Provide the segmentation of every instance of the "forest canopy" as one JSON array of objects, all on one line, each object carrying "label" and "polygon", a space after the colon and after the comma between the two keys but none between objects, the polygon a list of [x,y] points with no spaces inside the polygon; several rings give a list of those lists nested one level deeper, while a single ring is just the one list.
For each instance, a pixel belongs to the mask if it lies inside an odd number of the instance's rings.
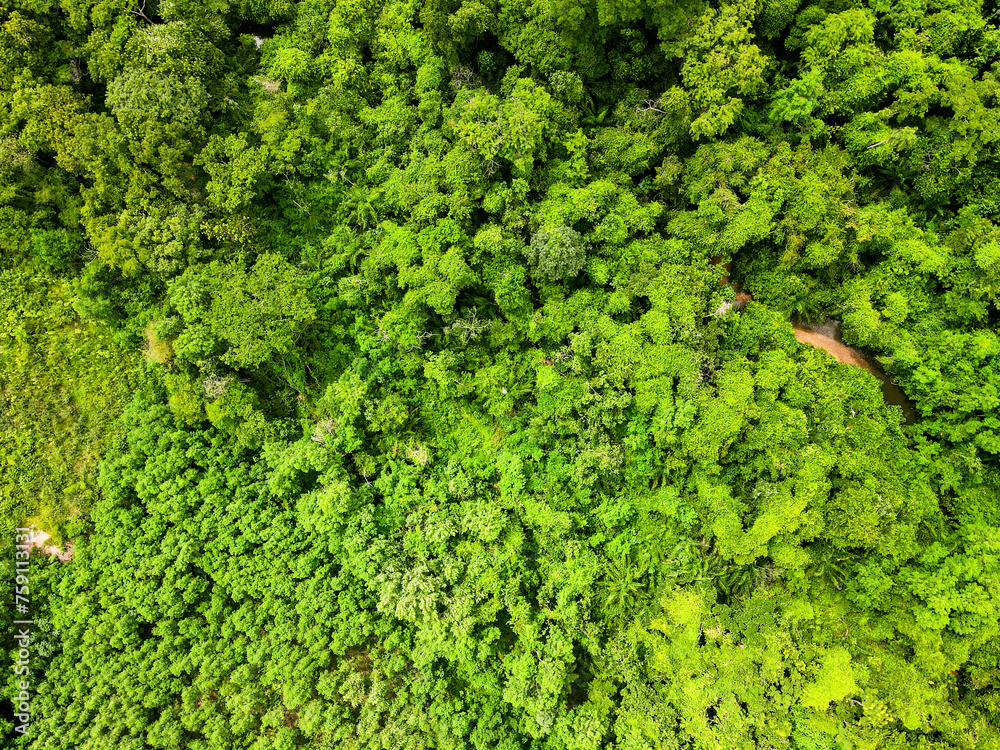
[{"label": "forest canopy", "polygon": [[[1000,7],[985,0],[0,0],[0,500],[6,577],[14,579],[14,528],[33,523],[74,548],[71,562],[32,556],[33,651],[31,731],[19,733],[9,711],[20,677],[4,672],[4,746],[37,750],[282,750],[320,748],[436,750],[989,750],[1000,745]],[[798,338],[832,324],[865,368],[842,363]]]}]

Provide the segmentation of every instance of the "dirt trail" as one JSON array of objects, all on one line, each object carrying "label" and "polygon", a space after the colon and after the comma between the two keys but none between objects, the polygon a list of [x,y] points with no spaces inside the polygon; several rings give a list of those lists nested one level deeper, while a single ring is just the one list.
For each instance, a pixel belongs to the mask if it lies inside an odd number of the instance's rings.
[{"label": "dirt trail", "polygon": [[[867,371],[880,381],[884,402],[901,407],[905,425],[916,423],[917,415],[915,409],[903,392],[877,364],[866,357],[862,351],[843,344],[840,338],[840,322],[828,318],[823,324],[809,326],[793,324],[794,335],[799,342],[822,349],[836,358],[838,362],[859,367]],[[717,256],[711,259],[712,265],[719,266],[723,272],[719,285],[729,285],[737,295],[734,303],[727,303],[719,310],[723,312],[731,306],[742,308],[747,302],[752,300],[752,295],[741,288],[739,284],[730,281],[731,263],[721,264],[722,256]]]},{"label": "dirt trail", "polygon": [[857,351],[835,339],[807,329],[797,325],[793,325],[793,330],[796,338],[799,342],[823,349],[836,358],[838,362],[858,366],[874,374],[874,369],[866,359]]},{"label": "dirt trail", "polygon": [[878,365],[877,363],[867,358],[862,351],[845,345],[839,339],[839,325],[834,321],[828,321],[825,326],[829,328],[832,322],[833,336],[798,325],[793,325],[794,333],[798,341],[824,350],[836,358],[838,362],[857,366],[867,371],[879,380],[884,401],[888,404],[899,406],[902,412],[905,425],[914,424],[918,418],[915,409],[904,393]]}]

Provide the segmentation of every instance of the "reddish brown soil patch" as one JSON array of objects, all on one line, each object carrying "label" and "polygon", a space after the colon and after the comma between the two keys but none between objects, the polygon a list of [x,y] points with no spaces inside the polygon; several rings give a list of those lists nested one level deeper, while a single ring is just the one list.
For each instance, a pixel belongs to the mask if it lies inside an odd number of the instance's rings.
[{"label": "reddish brown soil patch", "polygon": [[47,545],[45,544],[52,536],[43,531],[35,531],[32,536],[32,547],[39,549],[43,554],[54,555],[62,562],[66,562],[72,559],[73,555],[73,548],[71,542],[67,542],[64,549],[54,545]]}]

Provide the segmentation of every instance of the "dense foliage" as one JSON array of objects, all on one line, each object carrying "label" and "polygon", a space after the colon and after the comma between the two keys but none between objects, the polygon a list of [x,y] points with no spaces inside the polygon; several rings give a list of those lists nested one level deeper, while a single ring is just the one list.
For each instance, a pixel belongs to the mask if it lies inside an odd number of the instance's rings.
[{"label": "dense foliage", "polygon": [[[76,544],[73,562],[36,565],[35,602],[44,607],[31,735],[8,743],[33,750],[343,748],[617,750],[1000,748],[1000,26],[996,3],[963,0],[210,0],[0,0],[0,429],[4,528],[30,519]],[[915,405],[917,421],[907,425],[870,374],[796,342],[789,319],[841,318],[844,340],[874,355]],[[728,274],[754,297],[746,305],[719,276]]]}]

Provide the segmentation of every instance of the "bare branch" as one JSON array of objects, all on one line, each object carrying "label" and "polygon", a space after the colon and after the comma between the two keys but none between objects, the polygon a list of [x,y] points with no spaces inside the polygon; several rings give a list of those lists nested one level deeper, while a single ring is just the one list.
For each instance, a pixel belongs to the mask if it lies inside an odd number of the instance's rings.
[{"label": "bare branch", "polygon": [[647,99],[643,104],[638,106],[636,110],[638,112],[643,113],[651,111],[666,115],[665,111],[659,108],[661,101],[660,99]]},{"label": "bare branch", "polygon": [[139,5],[138,10],[133,10],[129,8],[126,9],[128,12],[134,15],[143,19],[148,23],[155,24],[155,22],[146,15],[145,10],[146,4],[145,0],[142,0],[141,4]]}]

